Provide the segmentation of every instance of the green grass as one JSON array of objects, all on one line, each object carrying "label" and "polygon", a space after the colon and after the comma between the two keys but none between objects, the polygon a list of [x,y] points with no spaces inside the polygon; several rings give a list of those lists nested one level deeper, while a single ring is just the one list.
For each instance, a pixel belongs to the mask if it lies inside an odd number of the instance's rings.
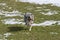
[{"label": "green grass", "polygon": [[[3,25],[0,30],[0,34],[3,34],[7,32],[10,32],[14,34],[13,36],[10,36],[6,39],[11,40],[11,39],[16,40],[41,40],[39,39],[44,40],[59,40],[60,38],[58,37],[60,37],[60,26],[54,25],[55,26],[51,26],[41,27],[42,26],[38,27],[33,27],[31,32],[30,33],[27,29],[26,31],[26,27],[25,29],[24,26],[20,25],[7,25],[9,26]],[[59,34],[55,35],[56,34],[50,34],[50,32],[58,32]],[[4,27],[3,28],[3,26],[4,26]],[[21,28],[23,29],[20,29]],[[3,29],[3,30],[2,31],[2,29]]]},{"label": "green grass", "polygon": [[[6,25],[1,22],[0,23],[0,34],[3,34],[8,32],[14,34],[14,35],[8,37],[7,39],[9,40],[13,39],[14,40],[60,40],[60,26],[56,25],[43,27],[44,26],[38,26],[40,27],[35,26],[33,27],[31,32],[29,32],[27,27],[24,26],[26,25],[22,25],[16,24],[12,25],[8,24]],[[19,11],[23,13],[30,12],[34,14],[35,16],[35,21],[33,22],[37,23],[44,22],[42,21],[49,20],[57,20],[55,21],[60,20],[60,13],[60,12],[58,12],[59,14],[50,16],[47,15],[47,16],[40,13],[41,12],[48,12],[43,10],[45,9],[49,9],[52,11],[59,11],[60,11],[60,8],[60,7],[52,6],[50,6],[51,4],[44,5],[46,4],[41,5],[37,4],[39,5],[26,3],[19,2],[15,2],[15,0],[11,1],[13,0],[0,0],[0,4],[2,2],[8,3],[7,4],[8,7],[3,6],[0,6],[0,10],[1,9],[5,11],[9,11],[18,10]],[[8,17],[0,16],[0,21],[4,19],[13,18],[17,19],[21,19],[23,17],[16,16],[12,17]],[[29,6],[34,9],[31,10],[27,10],[26,7],[28,7]],[[53,34],[50,34],[50,32],[58,32],[58,34],[57,35]],[[37,12],[33,10],[41,10],[43,11],[37,11]],[[43,8],[39,8],[39,9],[35,7],[41,7]],[[9,7],[12,7],[12,9],[10,10]],[[7,8],[5,9],[3,9],[3,7]],[[45,19],[40,19],[43,18]],[[44,7],[45,5],[45,8]]]}]

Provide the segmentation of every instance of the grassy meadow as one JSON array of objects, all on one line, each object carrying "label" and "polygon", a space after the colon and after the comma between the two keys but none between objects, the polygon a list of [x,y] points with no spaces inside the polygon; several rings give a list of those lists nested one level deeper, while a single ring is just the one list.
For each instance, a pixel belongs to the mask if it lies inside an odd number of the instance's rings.
[{"label": "grassy meadow", "polygon": [[[1,20],[12,18],[19,19],[23,19],[23,17],[18,16],[6,17],[2,15],[0,15],[0,35],[1,35],[5,34],[6,33],[11,33],[15,35],[10,35],[10,36],[5,38],[8,40],[60,40],[60,26],[55,24],[56,25],[48,26],[44,26],[46,27],[40,26],[34,26],[32,29],[32,31],[28,31],[28,29],[25,25],[17,24],[3,24]],[[53,4],[45,4],[41,5],[37,4],[32,3],[34,4],[20,2],[16,2],[15,0],[0,0],[0,3],[6,3],[6,6],[0,5],[0,10],[9,11],[10,12],[14,10],[19,10],[17,11],[22,12],[22,14],[26,13],[27,12],[33,13],[35,17],[34,23],[40,23],[45,21],[46,20],[53,20],[57,21],[60,20],[60,7],[54,6],[50,6]],[[49,11],[54,11],[58,12],[58,14],[50,15],[51,16],[48,15],[44,15],[40,13],[43,12],[45,13]],[[56,32],[59,34],[52,34],[49,32]],[[1,39],[1,36],[0,36],[0,40],[3,39],[1,40],[5,40],[3,38],[4,37],[3,35]],[[11,9],[8,8],[11,7]],[[45,10],[48,9],[50,10]],[[38,7],[39,7],[39,8],[38,9]],[[36,10],[37,10],[37,11],[36,12]],[[43,19],[42,20],[42,18],[43,18]]]}]

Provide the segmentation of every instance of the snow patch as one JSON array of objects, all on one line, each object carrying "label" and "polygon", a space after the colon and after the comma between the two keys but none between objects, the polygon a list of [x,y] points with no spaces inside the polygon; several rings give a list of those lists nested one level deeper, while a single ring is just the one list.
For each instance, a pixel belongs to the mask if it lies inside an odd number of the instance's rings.
[{"label": "snow patch", "polygon": [[36,7],[37,9],[33,11],[38,11],[36,12],[40,11],[44,11],[42,10],[47,11],[52,11],[49,9],[45,9],[42,7]]},{"label": "snow patch", "polygon": [[0,3],[0,6],[5,6],[7,4],[5,3]]},{"label": "snow patch", "polygon": [[5,37],[9,37],[10,36],[15,34],[9,33],[5,33],[4,35]]},{"label": "snow patch", "polygon": [[50,34],[59,34],[56,32],[50,32]]},{"label": "snow patch", "polygon": [[57,21],[58,25],[60,25],[60,21]]},{"label": "snow patch", "polygon": [[9,7],[9,9],[12,9],[12,7]]},{"label": "snow patch", "polygon": [[0,10],[0,15],[4,15],[6,17],[18,16],[23,17],[22,13],[21,15],[22,12],[20,12],[16,10],[17,11],[14,10],[11,12]]},{"label": "snow patch", "polygon": [[7,39],[10,35],[11,36],[15,35],[11,33],[3,33],[5,34],[0,34],[0,40],[9,40]]},{"label": "snow patch", "polygon": [[56,6],[60,7],[60,0],[37,0],[39,1],[35,0],[16,0],[16,2],[26,2],[38,4],[52,4]]},{"label": "snow patch", "polygon": [[43,12],[40,12],[41,14],[46,15],[51,15],[58,14],[58,12],[54,11],[48,11],[47,13]]},{"label": "snow patch", "polygon": [[[48,21],[45,21],[41,23],[36,24],[38,23],[33,23],[32,26],[50,26],[57,23],[57,25],[60,25],[60,21],[57,21],[52,20]],[[1,19],[2,23],[7,24],[23,24],[24,26],[25,23],[21,21],[22,19],[21,20],[17,19],[4,19],[6,20],[2,20]]]},{"label": "snow patch", "polygon": [[37,24],[35,23],[31,25],[33,26],[50,26],[57,23],[57,25],[60,25],[60,21],[55,21],[51,20],[49,21],[45,21],[41,23]]},{"label": "snow patch", "polygon": [[22,22],[21,23],[22,19],[21,20],[17,19],[12,18],[14,19],[6,19],[2,20],[1,19],[2,23],[7,24],[24,24],[26,23]]},{"label": "snow patch", "polygon": [[42,9],[45,11],[50,11],[50,9]]},{"label": "snow patch", "polygon": [[51,26],[51,25],[56,23],[56,21],[51,20],[49,21],[44,21],[43,23],[35,24],[37,23],[31,25],[34,26]]}]

